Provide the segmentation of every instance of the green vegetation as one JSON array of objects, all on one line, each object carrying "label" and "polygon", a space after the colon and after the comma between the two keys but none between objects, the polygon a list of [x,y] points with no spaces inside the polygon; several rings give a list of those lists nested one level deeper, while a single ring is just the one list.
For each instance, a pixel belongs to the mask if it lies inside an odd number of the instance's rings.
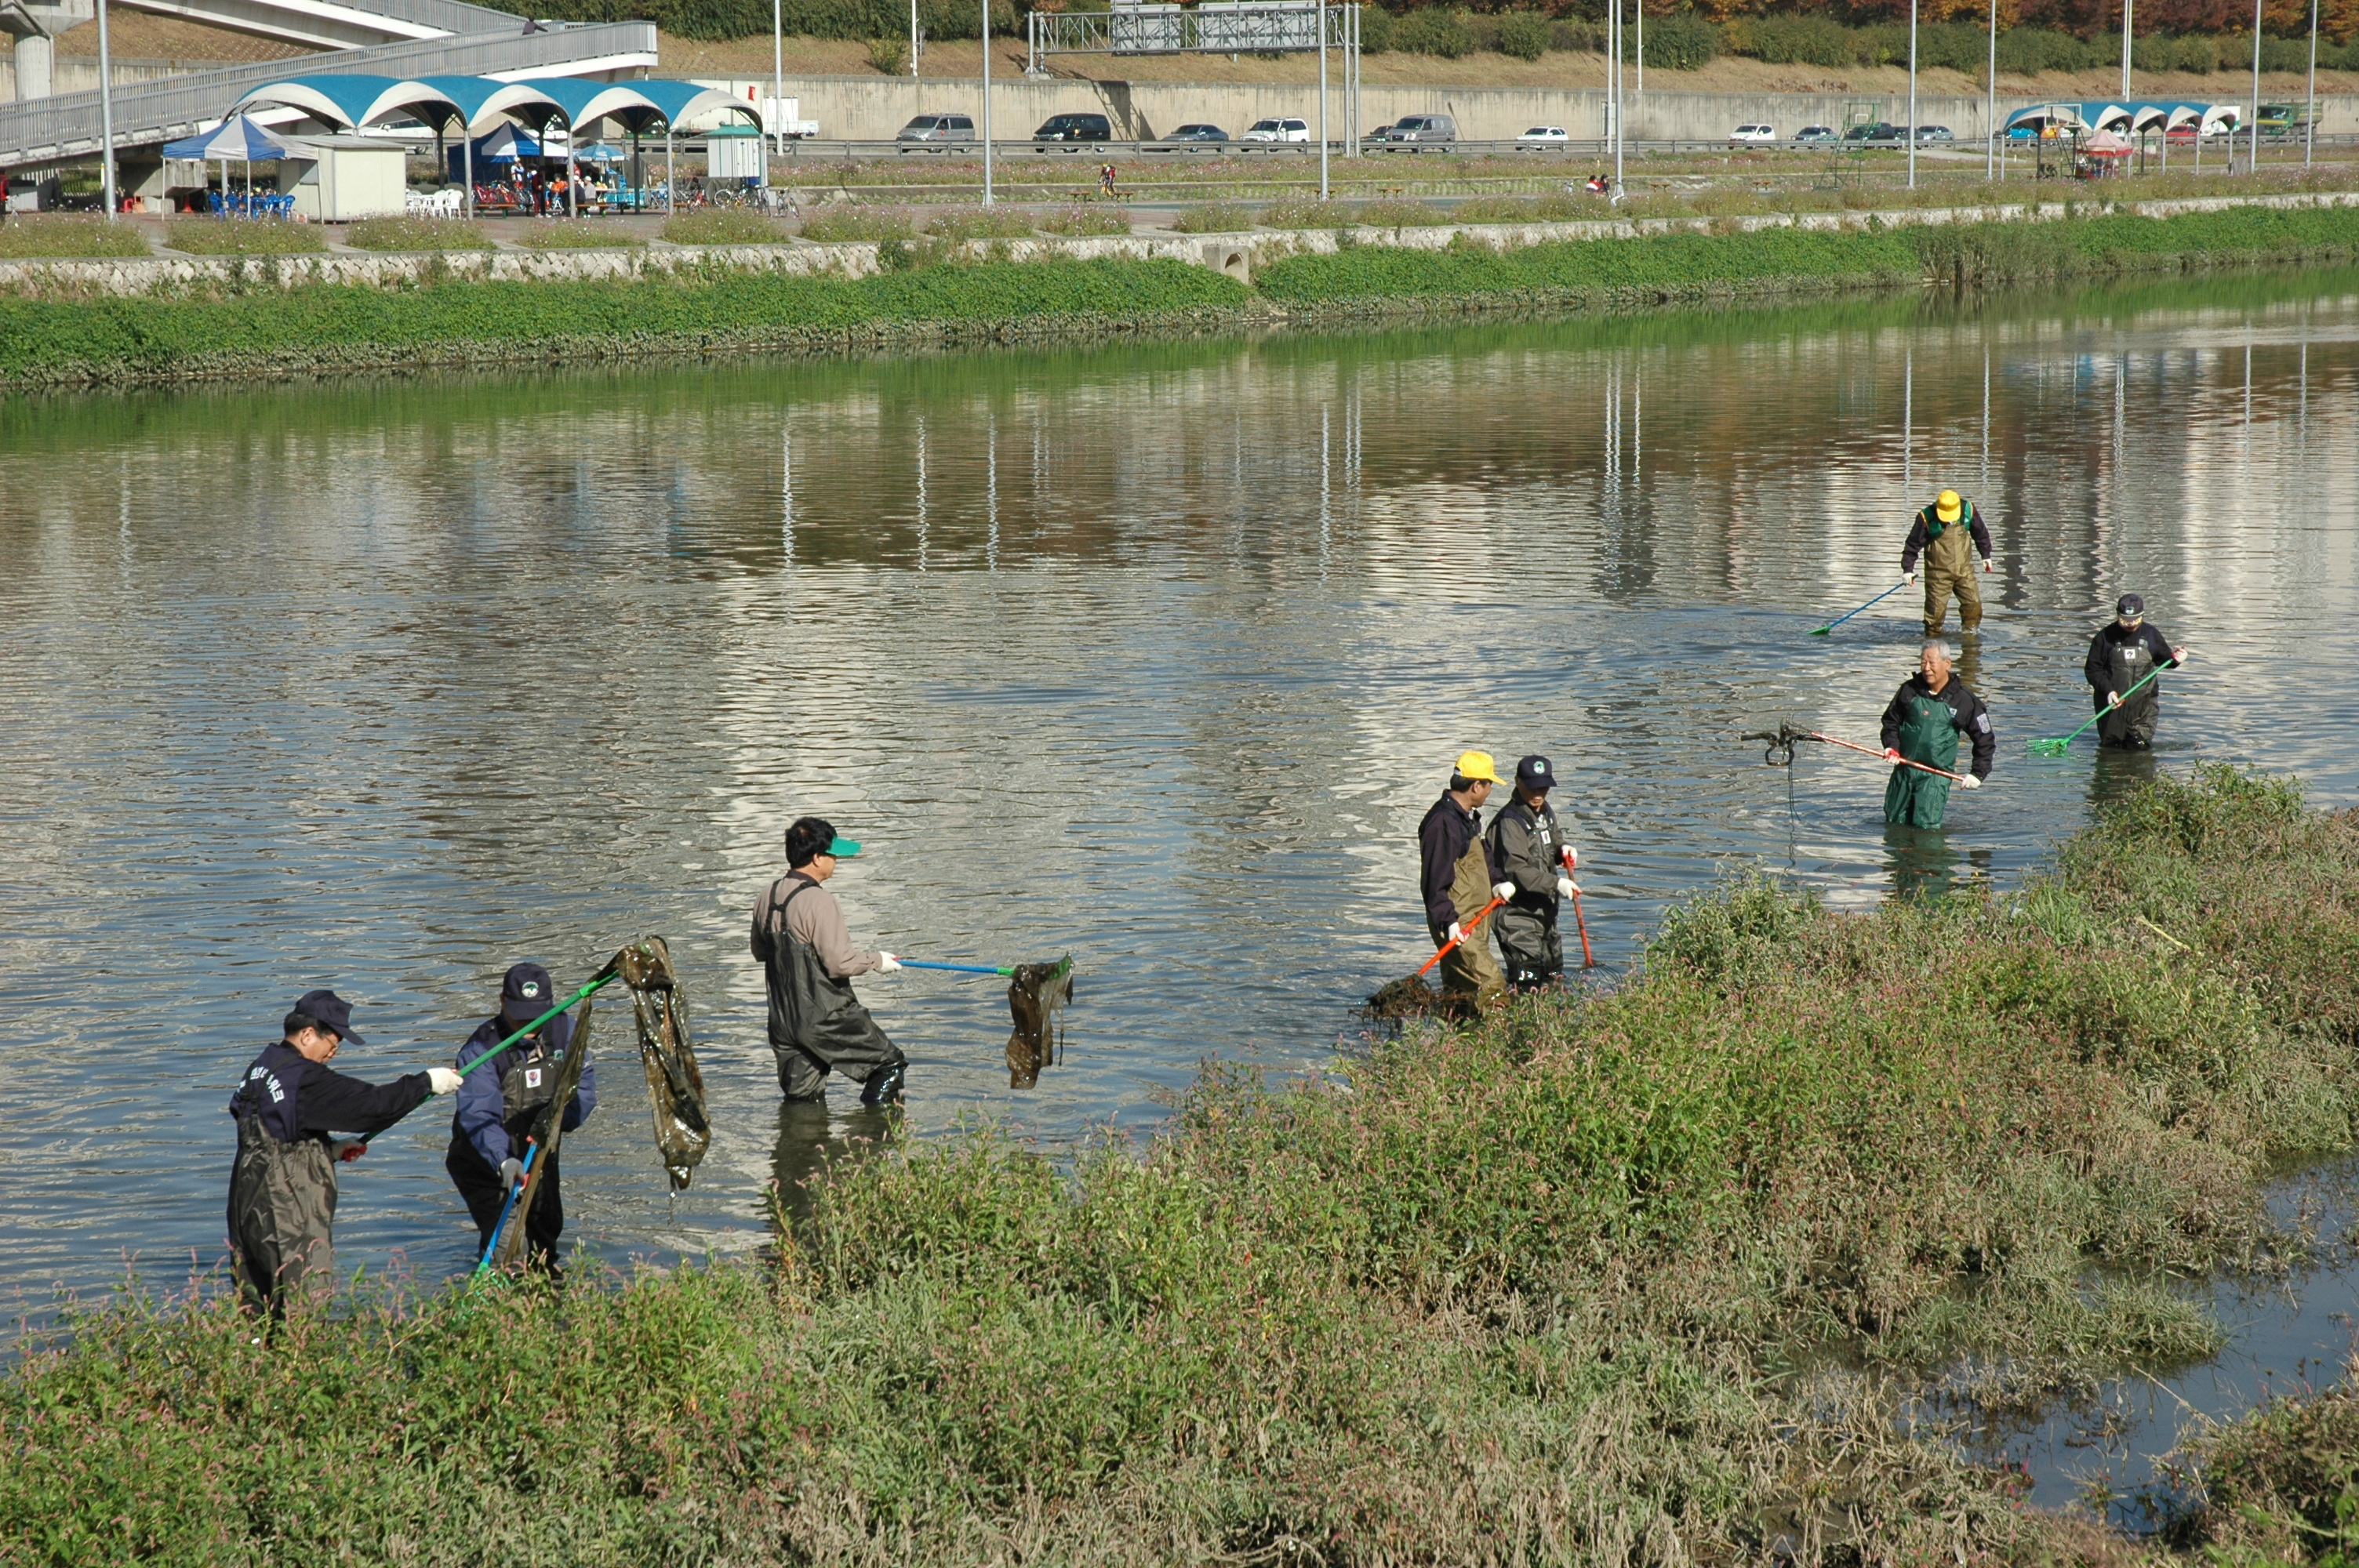
[{"label": "green vegetation", "polygon": [[2349,1147],[2359,1106],[2359,819],[2306,812],[2289,784],[2217,770],[2155,784],[2067,847],[2055,874],[2000,901],[1964,896],[1841,916],[1756,879],[1682,906],[1619,987],[1591,998],[1525,999],[1469,1026],[1421,1029],[1298,1083],[1208,1067],[1152,1147],[1087,1150],[1071,1173],[982,1130],[841,1168],[781,1229],[777,1266],[690,1269],[473,1311],[462,1295],[364,1301],[348,1317],[303,1317],[265,1346],[224,1300],[80,1313],[0,1388],[0,1555],[47,1563],[311,1560],[359,1545],[399,1561],[536,1563],[1760,1561],[1782,1533],[1803,1562],[2082,1561],[2088,1528],[2013,1507],[2005,1477],[1965,1463],[1935,1431],[1895,1432],[1895,1389],[1960,1352],[2080,1371],[2163,1365],[2218,1342],[2165,1276],[2239,1265],[2280,1243],[2258,1195],[2273,1163]]},{"label": "green vegetation", "polygon": [[943,209],[931,214],[925,224],[925,232],[941,238],[955,240],[1027,238],[1035,233],[1032,217],[1021,210],[1006,207]]},{"label": "green vegetation", "polygon": [[661,236],[670,243],[688,245],[773,245],[789,243],[790,236],[783,225],[766,215],[750,211],[729,209],[704,209],[678,213],[665,220]]},{"label": "green vegetation", "polygon": [[1335,200],[1321,201],[1308,197],[1274,202],[1261,209],[1255,221],[1261,226],[1275,229],[1347,229],[1356,226],[1357,211],[1348,204]]},{"label": "green vegetation", "polygon": [[1245,232],[1254,226],[1254,216],[1250,209],[1239,203],[1224,202],[1208,202],[1186,208],[1176,216],[1170,227],[1174,232],[1196,233],[1234,233]]},{"label": "green vegetation", "polygon": [[136,257],[152,254],[138,229],[129,222],[109,222],[101,218],[29,217],[17,215],[0,224],[0,259]]},{"label": "green vegetation", "polygon": [[1132,232],[1133,217],[1126,208],[1096,204],[1077,204],[1040,220],[1038,226],[1042,232],[1067,236],[1123,235]]},{"label": "green vegetation", "polygon": [[1517,223],[1594,220],[1613,215],[1593,198],[1584,206],[1580,199],[1566,194],[1553,193],[1533,197],[1474,197],[1460,202],[1451,210],[1451,221],[1462,223]]},{"label": "green vegetation", "polygon": [[1446,225],[1455,221],[1450,211],[1421,201],[1392,199],[1367,202],[1354,214],[1359,224],[1379,228],[1395,228]]},{"label": "green vegetation", "polygon": [[496,247],[478,224],[465,220],[415,217],[365,219],[353,223],[347,231],[346,243],[355,248],[379,252],[490,252]]},{"label": "green vegetation", "polygon": [[2234,1424],[2197,1438],[2191,1448],[2204,1487],[2166,1520],[2165,1538],[2174,1545],[2203,1547],[2203,1562],[2223,1564],[2317,1563],[2322,1568],[2347,1568],[2359,1559],[2359,1366],[2346,1366],[2343,1381],[2316,1395],[2273,1400]]},{"label": "green vegetation", "polygon": [[616,225],[592,218],[541,220],[527,223],[514,232],[515,243],[532,249],[572,249],[644,247],[646,242]]},{"label": "green vegetation", "polygon": [[864,241],[886,242],[908,239],[912,227],[912,216],[907,210],[843,203],[821,207],[801,219],[800,228],[803,238],[821,243]]},{"label": "green vegetation", "polygon": [[325,240],[313,228],[277,221],[232,218],[187,218],[173,221],[165,231],[164,243],[171,249],[196,255],[252,255],[273,256],[316,254],[326,251]]},{"label": "green vegetation", "polygon": [[1233,316],[1251,297],[1241,285],[1206,269],[1171,262],[1055,262],[930,267],[857,281],[724,268],[622,280],[464,281],[386,290],[332,284],[206,298],[136,298],[90,302],[0,299],[0,384],[140,380],[342,366],[415,365],[760,348],[823,348],[1023,336],[1190,319],[1209,309]]}]

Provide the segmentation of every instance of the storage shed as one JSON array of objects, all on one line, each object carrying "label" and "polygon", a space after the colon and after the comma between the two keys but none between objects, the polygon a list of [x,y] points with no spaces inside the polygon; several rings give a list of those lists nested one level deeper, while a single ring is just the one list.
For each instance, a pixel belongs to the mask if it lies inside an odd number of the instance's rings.
[{"label": "storage shed", "polygon": [[278,189],[295,196],[295,211],[314,222],[340,222],[378,216],[399,216],[406,211],[405,147],[400,144],[348,137],[282,136],[295,155],[281,161]]}]

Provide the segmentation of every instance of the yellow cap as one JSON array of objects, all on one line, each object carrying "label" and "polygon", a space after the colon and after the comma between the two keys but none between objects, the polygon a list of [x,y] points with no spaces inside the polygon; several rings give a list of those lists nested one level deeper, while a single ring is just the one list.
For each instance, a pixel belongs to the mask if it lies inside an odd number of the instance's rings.
[{"label": "yellow cap", "polygon": [[1937,496],[1935,506],[1937,517],[1945,524],[1957,522],[1962,514],[1963,502],[1955,491],[1945,490]]},{"label": "yellow cap", "polygon": [[1457,775],[1467,780],[1499,783],[1494,757],[1488,752],[1471,751],[1459,755],[1455,766]]}]

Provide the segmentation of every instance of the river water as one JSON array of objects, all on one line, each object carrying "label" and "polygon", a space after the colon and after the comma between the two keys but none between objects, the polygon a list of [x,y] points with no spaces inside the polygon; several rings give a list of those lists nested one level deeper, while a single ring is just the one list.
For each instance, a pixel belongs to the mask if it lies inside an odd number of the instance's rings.
[{"label": "river water", "polygon": [[[1411,835],[1462,748],[1552,756],[1582,850],[1597,961],[1620,966],[1668,902],[1740,865],[1788,866],[1838,903],[2027,870],[2139,768],[2234,758],[2301,772],[2326,802],[2359,795],[2351,690],[2359,498],[2359,274],[2310,274],[1950,307],[1909,302],[1257,341],[1175,342],[871,362],[777,362],[181,392],[0,403],[0,697],[7,720],[0,1074],[0,1298],[25,1313],[139,1275],[165,1286],[221,1257],[231,1081],[299,991],[329,984],[360,1003],[345,1069],[377,1077],[450,1059],[517,958],[545,962],[566,989],[633,935],[668,935],[690,987],[719,1136],[691,1191],[668,1198],[636,1073],[610,1022],[603,1109],[567,1146],[569,1232],[609,1261],[734,1251],[758,1242],[761,1185],[863,1124],[780,1114],[745,927],[792,816],[818,812],[868,847],[834,881],[859,940],[919,957],[997,964],[1074,954],[1070,1060],[1012,1094],[997,982],[912,971],[861,989],[913,1062],[908,1116],[921,1134],[982,1117],[1050,1141],[1153,1125],[1206,1054],[1309,1070],[1356,1034],[1355,1003],[1426,956]],[[1962,666],[1999,726],[1998,773],[1934,836],[1886,838],[1877,765],[1816,747],[1788,774],[1738,736],[1788,719],[1864,741],[1916,654],[1909,592],[1817,639],[1807,630],[1893,583],[1908,513],[1943,484],[1979,498],[1997,535],[1988,622]],[[448,1121],[423,1112],[345,1173],[340,1260],[440,1279],[468,1263],[472,1231],[440,1167]],[[2086,716],[2082,650],[2124,589],[2195,658],[2169,686],[2157,757],[2027,759],[2023,742]]]}]

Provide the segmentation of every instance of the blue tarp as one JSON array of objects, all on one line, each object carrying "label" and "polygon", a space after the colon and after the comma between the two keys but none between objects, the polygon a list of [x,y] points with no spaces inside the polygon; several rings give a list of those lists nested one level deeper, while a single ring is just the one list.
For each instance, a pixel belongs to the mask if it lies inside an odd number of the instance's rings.
[{"label": "blue tarp", "polygon": [[289,157],[292,149],[263,127],[243,115],[234,115],[212,131],[165,145],[164,157],[174,159],[200,159],[205,161],[269,161]]}]

